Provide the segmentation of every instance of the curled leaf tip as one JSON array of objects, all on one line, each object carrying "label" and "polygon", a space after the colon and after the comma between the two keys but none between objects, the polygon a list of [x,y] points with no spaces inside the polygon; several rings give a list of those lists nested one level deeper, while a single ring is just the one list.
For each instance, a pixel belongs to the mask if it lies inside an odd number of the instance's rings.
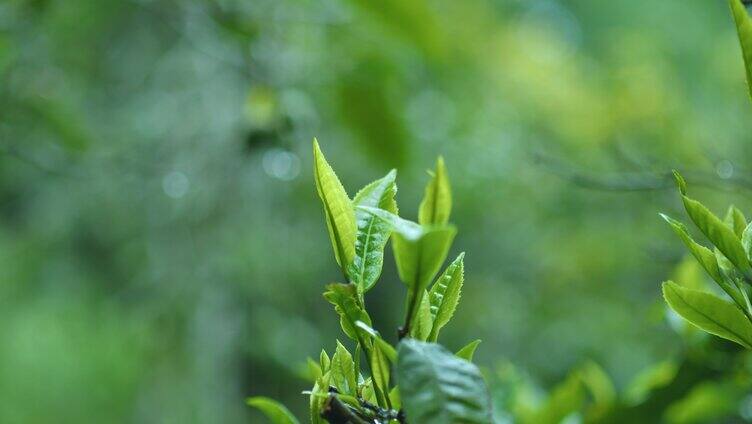
[{"label": "curled leaf tip", "polygon": [[685,180],[680,173],[676,170],[672,170],[672,173],[676,183],[682,195],[685,195],[687,190],[687,185]]}]

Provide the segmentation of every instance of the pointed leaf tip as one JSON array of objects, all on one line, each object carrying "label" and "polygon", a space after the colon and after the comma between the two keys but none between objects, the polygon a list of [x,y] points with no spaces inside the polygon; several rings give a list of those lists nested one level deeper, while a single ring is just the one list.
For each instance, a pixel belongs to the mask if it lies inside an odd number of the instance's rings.
[{"label": "pointed leaf tip", "polygon": [[682,195],[685,195],[687,191],[687,185],[685,180],[681,174],[676,170],[672,170],[672,173],[675,180],[676,184],[680,191]]}]

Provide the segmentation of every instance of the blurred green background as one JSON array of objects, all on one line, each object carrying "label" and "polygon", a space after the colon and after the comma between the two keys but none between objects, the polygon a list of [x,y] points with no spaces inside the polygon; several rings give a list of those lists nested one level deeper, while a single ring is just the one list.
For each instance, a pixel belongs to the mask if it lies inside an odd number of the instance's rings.
[{"label": "blurred green background", "polygon": [[[684,216],[667,172],[676,167],[686,174],[693,194],[720,214],[731,201],[750,215],[752,106],[747,96],[740,50],[726,2],[701,0],[499,0],[495,1],[366,0],[7,0],[0,2],[0,423],[92,422],[257,423],[261,418],[242,402],[249,394],[275,396],[303,417],[307,406],[304,360],[343,337],[334,313],[321,296],[324,285],[339,278],[312,178],[311,139],[316,136],[350,194],[392,168],[398,169],[398,200],[403,216],[415,220],[427,170],[440,153],[446,158],[455,197],[453,221],[460,230],[451,255],[466,251],[466,286],[456,319],[443,333],[443,342],[454,350],[474,338],[484,339],[475,359],[489,371],[510,362],[544,392],[587,358],[600,364],[621,391],[641,370],[686,353],[687,341],[668,324],[660,298],[660,282],[671,276],[685,251],[657,213]],[[391,341],[402,316],[404,287],[399,281],[389,252],[382,280],[367,299],[376,324]]]}]

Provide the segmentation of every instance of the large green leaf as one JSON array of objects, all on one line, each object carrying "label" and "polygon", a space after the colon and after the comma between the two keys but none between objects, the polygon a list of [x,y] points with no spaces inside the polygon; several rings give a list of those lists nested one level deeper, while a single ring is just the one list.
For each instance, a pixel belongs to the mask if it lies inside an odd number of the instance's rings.
[{"label": "large green leaf", "polygon": [[319,147],[318,142],[314,139],[313,145],[314,165],[314,175],[318,194],[323,202],[327,226],[337,262],[346,271],[355,258],[356,230],[357,232],[354,209],[346,192],[331,166],[329,165]]},{"label": "large green leaf", "polygon": [[357,208],[359,206],[378,208],[397,214],[397,205],[394,197],[397,190],[395,182],[396,171],[392,170],[386,176],[367,185],[356,194],[353,201],[357,227],[357,234],[355,246],[355,257],[348,269],[348,274],[351,280],[357,284],[361,293],[370,289],[377,281],[381,273],[383,262],[383,251],[391,232],[391,225],[363,209]]},{"label": "large green leaf", "polygon": [[272,424],[299,424],[299,422],[285,406],[272,399],[264,397],[251,397],[246,400],[247,404],[258,409],[269,419]]},{"label": "large green leaf", "polygon": [[733,304],[714,295],[700,291],[684,288],[668,280],[663,285],[663,295],[669,306],[680,316],[694,325],[707,332],[738,343],[747,348],[752,348],[752,324],[738,308]]},{"label": "large green leaf", "polygon": [[441,328],[447,324],[454,314],[460,297],[461,289],[464,279],[464,251],[446,268],[444,272],[433,285],[429,293],[430,305],[431,314],[433,318],[433,324],[429,339],[431,341],[436,341]]},{"label": "large green leaf", "polygon": [[686,196],[686,183],[680,175],[675,172],[675,176],[682,195],[682,199],[686,210],[691,219],[701,231],[723,254],[727,258],[747,277],[752,277],[752,266],[747,258],[741,243],[740,237],[736,235],[733,229],[728,226],[699,202]]},{"label": "large green leaf", "polygon": [[[711,250],[695,242],[689,234],[686,228],[682,223],[671,218],[664,214],[660,214],[662,218],[668,222],[676,233],[682,240],[686,246],[712,279],[739,305],[744,305],[744,300],[738,289],[727,278],[719,267],[718,256]],[[726,257],[721,255],[722,259],[727,261]]]},{"label": "large green leaf", "polygon": [[355,322],[362,321],[370,326],[371,322],[370,318],[364,309],[358,304],[356,286],[352,284],[340,284],[334,283],[328,285],[324,297],[335,306],[335,311],[339,314],[341,326],[346,335],[357,342],[359,338],[358,328]]},{"label": "large green leaf", "polygon": [[337,340],[337,347],[331,361],[331,367],[330,371],[332,384],[338,389],[340,393],[352,395],[356,395],[357,381],[357,375],[353,358],[349,351]]},{"label": "large green leaf", "polygon": [[752,96],[752,21],[749,14],[740,0],[729,0],[730,5],[736,26],[745,66],[748,86],[750,96]]},{"label": "large green leaf", "polygon": [[426,187],[423,199],[419,207],[419,217],[418,222],[422,225],[443,225],[447,224],[450,216],[452,205],[451,191],[445,167],[443,157],[438,157],[435,170],[432,174],[432,177]]},{"label": "large green leaf", "polygon": [[477,367],[471,363],[457,357],[439,345],[410,339],[401,341],[398,350],[397,381],[399,385],[402,405],[405,411],[408,422],[415,423],[449,424],[460,423],[473,424],[488,424],[492,422],[489,396],[483,379]]}]

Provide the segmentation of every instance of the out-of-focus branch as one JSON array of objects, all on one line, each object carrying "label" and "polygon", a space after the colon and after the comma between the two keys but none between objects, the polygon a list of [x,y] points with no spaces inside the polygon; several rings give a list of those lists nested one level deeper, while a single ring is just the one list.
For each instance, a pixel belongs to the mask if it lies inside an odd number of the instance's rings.
[{"label": "out-of-focus branch", "polygon": [[[538,153],[533,153],[533,162],[547,171],[583,188],[608,191],[654,191],[674,188],[674,182],[671,170],[656,172],[647,171],[643,172],[622,172],[600,173],[591,172],[579,169],[560,160]],[[737,177],[721,178],[712,173],[699,171],[681,170],[682,174],[692,185],[708,187],[723,190],[752,190],[752,179],[741,176]]]}]

